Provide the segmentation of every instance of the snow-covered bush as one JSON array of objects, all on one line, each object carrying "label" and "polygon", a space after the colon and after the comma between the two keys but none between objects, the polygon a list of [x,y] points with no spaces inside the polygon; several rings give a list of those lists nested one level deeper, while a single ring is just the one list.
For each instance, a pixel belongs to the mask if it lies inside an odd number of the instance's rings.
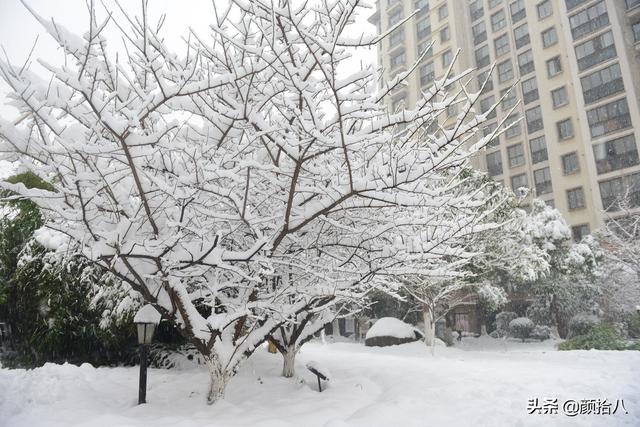
[{"label": "snow-covered bush", "polygon": [[200,365],[204,366],[206,362],[199,351],[191,345],[176,345],[159,343],[155,343],[150,346],[149,353],[149,366],[155,368],[170,369],[175,368],[182,369]]},{"label": "snow-covered bush", "polygon": [[630,337],[635,338],[640,338],[640,313],[636,312],[628,316],[625,322],[628,333]]},{"label": "snow-covered bush", "polygon": [[592,328],[600,323],[600,321],[597,316],[590,314],[583,314],[574,315],[569,322],[569,331],[568,338],[570,338],[581,335],[586,335]]},{"label": "snow-covered bush", "polygon": [[563,342],[558,346],[559,350],[588,350],[592,349],[605,350],[627,350],[629,347],[610,325],[604,324],[595,324],[584,334],[575,336]]},{"label": "snow-covered bush", "polygon": [[530,318],[536,325],[541,325],[552,326],[553,322],[553,317],[551,313],[549,301],[545,298],[537,298],[526,308],[526,317]]},{"label": "snow-covered bush", "polygon": [[503,337],[509,335],[509,325],[511,321],[518,317],[517,313],[513,312],[501,312],[496,315],[494,326],[495,324],[495,329],[492,334],[492,336],[497,337]]},{"label": "snow-covered bush", "polygon": [[551,336],[551,329],[549,326],[543,325],[535,325],[529,336],[529,338],[538,340],[543,341],[550,338]]},{"label": "snow-covered bush", "polygon": [[529,338],[535,326],[533,322],[529,319],[525,317],[520,317],[512,320],[509,324],[509,335],[515,338],[519,338],[524,342],[528,338]]}]

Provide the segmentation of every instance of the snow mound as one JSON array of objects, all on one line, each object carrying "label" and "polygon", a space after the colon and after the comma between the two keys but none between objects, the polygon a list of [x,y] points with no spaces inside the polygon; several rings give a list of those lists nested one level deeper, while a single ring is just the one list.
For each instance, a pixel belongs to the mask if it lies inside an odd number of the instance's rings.
[{"label": "snow mound", "polygon": [[414,327],[396,318],[386,317],[376,321],[366,334],[366,339],[381,337],[392,337],[402,339],[410,338],[415,340],[417,332],[420,336],[424,335]]}]

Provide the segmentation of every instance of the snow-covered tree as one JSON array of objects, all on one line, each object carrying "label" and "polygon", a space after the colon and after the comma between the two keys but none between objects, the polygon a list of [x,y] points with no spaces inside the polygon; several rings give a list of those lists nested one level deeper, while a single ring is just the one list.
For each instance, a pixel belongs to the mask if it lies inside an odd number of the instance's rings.
[{"label": "snow-covered tree", "polygon": [[549,324],[556,326],[561,337],[567,336],[568,328],[568,321],[574,315],[582,311],[594,309],[593,305],[600,291],[594,277],[600,252],[597,242],[590,236],[579,243],[573,243],[570,229],[558,211],[548,206],[542,200],[534,200],[531,211],[524,224],[524,230],[528,240],[544,252],[545,259],[548,264],[548,271],[534,281],[527,284],[527,290],[537,298],[531,309],[543,314],[539,316],[548,319]]},{"label": "snow-covered tree", "polygon": [[[172,53],[159,34],[161,26],[149,23],[145,1],[140,18],[111,10],[101,22],[92,6],[88,32],[80,37],[31,11],[65,53],[64,66],[41,63],[51,75],[43,79],[25,67],[0,61],[0,73],[13,92],[9,96],[22,115],[14,122],[0,121],[0,150],[8,160],[16,161],[54,186],[53,192],[4,183],[4,187],[36,202],[46,214],[46,229],[39,234],[40,243],[61,250],[71,248],[109,271],[170,320],[203,355],[210,372],[209,402],[217,401],[242,362],[280,326],[316,310],[319,299],[339,297],[365,285],[379,272],[406,273],[408,265],[452,255],[445,242],[474,227],[487,194],[482,190],[456,193],[455,171],[493,134],[461,151],[487,115],[476,117],[473,108],[480,94],[469,92],[460,75],[439,81],[410,109],[390,113],[383,99],[416,69],[415,65],[378,89],[378,73],[370,68],[339,70],[353,49],[373,45],[387,36],[351,37],[350,25],[360,1],[286,2],[232,0],[216,3],[210,37],[190,32],[182,55]],[[102,30],[113,23],[121,33],[127,49],[112,57]],[[314,278],[272,287],[265,278],[281,270]],[[440,128],[437,120],[453,102],[462,110],[452,127]],[[447,96],[448,87],[460,88]]]},{"label": "snow-covered tree", "polygon": [[640,302],[640,213],[627,193],[626,195],[616,202],[617,210],[607,213],[603,226],[597,234],[602,250],[603,259],[598,269],[598,279],[601,285],[602,293],[600,304],[606,318],[610,321],[619,321],[624,314],[635,311]]}]

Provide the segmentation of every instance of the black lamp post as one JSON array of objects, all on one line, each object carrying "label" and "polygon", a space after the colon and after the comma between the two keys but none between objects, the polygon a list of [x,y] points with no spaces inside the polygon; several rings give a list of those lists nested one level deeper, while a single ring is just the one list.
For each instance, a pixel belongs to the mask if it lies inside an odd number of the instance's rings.
[{"label": "black lamp post", "polygon": [[161,315],[152,305],[145,305],[139,310],[134,318],[134,322],[137,328],[138,342],[140,346],[140,365],[139,388],[139,397],[138,404],[146,403],[147,364],[148,350],[149,343],[151,344],[155,328],[160,323]]}]

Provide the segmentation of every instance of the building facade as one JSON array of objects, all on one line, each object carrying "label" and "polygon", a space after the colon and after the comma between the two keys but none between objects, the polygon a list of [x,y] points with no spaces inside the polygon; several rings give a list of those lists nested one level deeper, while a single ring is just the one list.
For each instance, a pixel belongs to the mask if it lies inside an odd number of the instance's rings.
[{"label": "building facade", "polygon": [[516,124],[491,142],[474,160],[474,165],[514,190],[523,187],[529,188],[530,197],[537,197],[558,208],[572,228],[576,240],[598,228],[609,214],[616,214],[618,200],[624,196],[633,207],[640,207],[640,161],[638,155],[640,136],[640,0],[378,0],[376,12],[370,19],[382,34],[410,17],[380,43],[378,59],[385,80],[390,80],[419,60],[419,64],[406,85],[389,96],[389,105],[396,110],[403,104],[411,106],[434,81],[442,76],[460,49],[452,70],[456,74],[472,68],[477,90],[486,81],[477,110],[484,111],[497,102],[501,102],[480,133],[487,135],[503,121]]}]

